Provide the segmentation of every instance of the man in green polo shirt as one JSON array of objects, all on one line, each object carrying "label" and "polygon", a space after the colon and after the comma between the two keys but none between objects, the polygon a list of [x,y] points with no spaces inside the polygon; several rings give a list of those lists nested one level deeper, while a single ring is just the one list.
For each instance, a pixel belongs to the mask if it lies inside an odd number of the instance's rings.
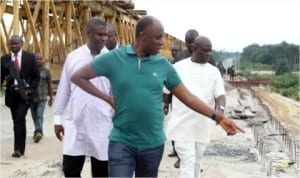
[{"label": "man in green polo shirt", "polygon": [[[189,107],[197,112],[210,117],[226,131],[228,135],[233,135],[238,131],[245,132],[227,118],[222,115],[216,113],[209,107],[187,90],[181,81],[175,70],[165,57],[157,55],[163,44],[163,38],[164,30],[160,21],[152,16],[144,16],[138,22],[136,26],[136,39],[134,43],[121,48],[116,49],[97,58],[89,64],[76,71],[71,78],[74,83],[89,93],[102,99],[112,105],[115,109],[115,113],[113,119],[113,128],[110,135],[109,154],[109,177],[131,177],[134,175],[137,177],[157,177],[159,165],[163,154],[165,138],[163,130],[163,121],[164,117],[162,103],[163,86],[166,86],[175,96]],[[105,76],[110,80],[112,88],[112,96],[107,95],[91,84],[89,80],[97,76]]]},{"label": "man in green polo shirt", "polygon": [[[173,88],[182,82],[167,60],[162,56],[154,55],[138,58],[132,44],[104,56],[99,60],[95,60],[91,64],[92,70],[97,71],[95,75],[102,76],[107,76],[110,80],[113,94],[116,106],[116,112],[113,121],[114,127],[110,135],[110,140],[120,142],[132,147],[139,148],[151,148],[159,146],[163,144],[165,140],[165,136],[163,130],[163,121],[164,119],[161,96],[162,92],[161,88],[165,83],[168,88]],[[115,56],[121,56],[116,58]]]}]

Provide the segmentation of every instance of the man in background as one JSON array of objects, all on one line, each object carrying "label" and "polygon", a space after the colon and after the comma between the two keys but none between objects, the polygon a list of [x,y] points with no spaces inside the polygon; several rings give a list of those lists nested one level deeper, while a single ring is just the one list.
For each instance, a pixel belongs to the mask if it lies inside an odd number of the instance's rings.
[{"label": "man in background", "polygon": [[34,123],[35,128],[34,133],[34,137],[33,135],[34,142],[38,143],[42,138],[43,136],[43,129],[44,113],[46,105],[48,94],[49,96],[48,106],[52,107],[53,97],[52,80],[50,70],[44,67],[45,61],[40,52],[35,54],[35,59],[37,63],[37,65],[39,69],[40,75],[40,79],[36,94],[34,96],[30,106],[32,116]]},{"label": "man in background", "polygon": [[[187,49],[184,50],[177,54],[174,60],[174,64],[175,63],[181,60],[185,59],[189,57],[191,57],[193,50],[193,45],[192,47],[195,38],[199,36],[199,35],[198,31],[194,29],[191,29],[187,31],[185,35],[185,42]],[[209,62],[211,64],[215,66],[216,66],[216,63],[212,57],[210,57]]]},{"label": "man in background", "polygon": [[23,41],[21,36],[14,35],[10,37],[9,43],[10,53],[6,55],[1,57],[0,61],[1,65],[1,88],[4,81],[6,79],[5,105],[10,108],[12,118],[13,122],[14,136],[14,152],[12,153],[12,157],[19,158],[25,154],[26,136],[27,133],[26,128],[26,115],[28,110],[30,106],[30,103],[38,85],[40,77],[38,67],[35,58],[34,54],[22,50]]},{"label": "man in background", "polygon": [[192,45],[194,41],[194,40],[198,35],[199,37],[199,35],[198,31],[194,29],[192,29],[188,30],[185,34],[185,42],[187,49],[183,50],[176,55],[174,59],[174,63],[175,63],[181,60],[191,56],[192,54]]},{"label": "man in background", "polygon": [[106,48],[111,51],[112,50],[118,48],[123,46],[119,44],[118,39],[118,35],[116,27],[112,24],[108,24],[107,27],[108,25],[108,39],[106,43]]},{"label": "man in background", "polygon": [[177,54],[182,51],[181,45],[178,43],[174,43],[176,44],[172,44],[171,49],[172,60],[171,58],[170,61],[173,65],[175,62],[176,61],[174,61]]}]

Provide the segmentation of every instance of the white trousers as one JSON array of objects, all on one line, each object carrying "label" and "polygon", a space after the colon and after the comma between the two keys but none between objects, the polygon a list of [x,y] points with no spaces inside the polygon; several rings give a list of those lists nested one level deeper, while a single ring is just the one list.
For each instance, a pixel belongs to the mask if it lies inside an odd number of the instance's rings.
[{"label": "white trousers", "polygon": [[175,148],[180,159],[180,178],[200,178],[200,171],[202,166],[202,162],[204,151],[208,144],[204,143],[194,142],[187,142],[175,141]]}]

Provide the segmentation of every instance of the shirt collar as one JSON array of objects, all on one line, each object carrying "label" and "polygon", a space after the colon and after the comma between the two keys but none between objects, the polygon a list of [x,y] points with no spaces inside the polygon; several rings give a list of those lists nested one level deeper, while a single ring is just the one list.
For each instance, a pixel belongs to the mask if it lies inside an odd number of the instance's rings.
[{"label": "shirt collar", "polygon": [[[20,56],[21,58],[22,51],[21,49],[17,54],[19,58]],[[15,53],[11,52],[11,54],[14,58],[15,54]]]},{"label": "shirt collar", "polygon": [[135,54],[136,56],[136,52],[133,47],[133,43],[126,46],[126,53],[131,54]]},{"label": "shirt collar", "polygon": [[[137,58],[137,55],[135,49],[133,48],[133,44],[134,43],[130,44],[126,46],[125,45],[126,51],[126,53],[130,55],[135,55]],[[153,57],[153,55],[151,55],[149,56],[141,58],[144,60],[151,60],[149,59],[154,60]]]},{"label": "shirt collar", "polygon": [[[100,50],[99,55],[98,53],[95,57],[94,55],[94,58],[105,53],[109,52],[109,51],[105,46]],[[89,53],[91,56],[91,52],[86,43],[84,46],[85,48]]]}]

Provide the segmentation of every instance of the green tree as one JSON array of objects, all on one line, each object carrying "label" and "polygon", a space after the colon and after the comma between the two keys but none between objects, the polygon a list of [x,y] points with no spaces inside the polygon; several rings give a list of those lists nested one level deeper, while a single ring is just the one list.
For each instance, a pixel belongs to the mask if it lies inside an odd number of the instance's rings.
[{"label": "green tree", "polygon": [[279,59],[275,64],[275,75],[282,75],[289,72],[290,70],[289,63],[288,65],[288,61],[285,57],[284,59]]}]

